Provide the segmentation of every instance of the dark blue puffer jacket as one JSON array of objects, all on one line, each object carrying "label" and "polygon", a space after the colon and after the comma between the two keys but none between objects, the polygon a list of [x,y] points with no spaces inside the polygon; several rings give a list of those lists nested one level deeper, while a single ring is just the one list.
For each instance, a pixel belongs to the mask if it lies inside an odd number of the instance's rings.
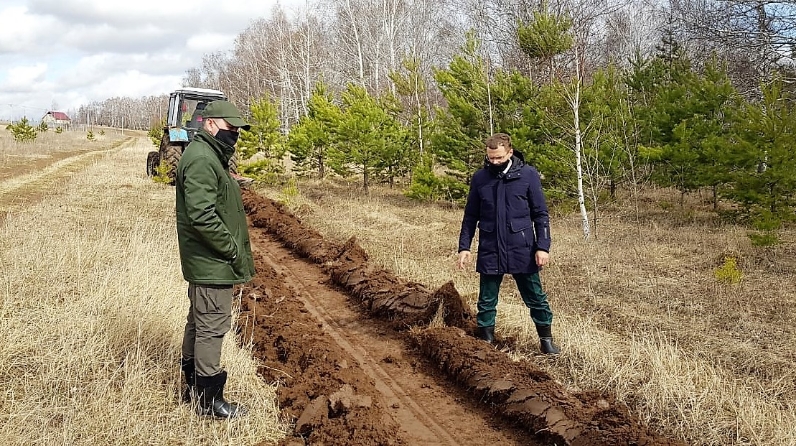
[{"label": "dark blue puffer jacket", "polygon": [[504,174],[494,175],[487,169],[486,160],[484,168],[477,171],[472,179],[461,228],[458,248],[459,252],[470,249],[477,225],[480,230],[476,271],[483,274],[503,274],[534,273],[540,271],[535,261],[535,251],[540,250],[549,252],[551,244],[548,209],[545,200],[538,171],[530,165],[525,164],[522,154],[514,149],[511,168]]}]

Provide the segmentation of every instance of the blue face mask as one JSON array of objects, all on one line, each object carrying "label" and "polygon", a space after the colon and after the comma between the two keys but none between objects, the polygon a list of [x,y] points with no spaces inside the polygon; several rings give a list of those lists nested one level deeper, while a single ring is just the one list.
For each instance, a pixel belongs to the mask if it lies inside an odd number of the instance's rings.
[{"label": "blue face mask", "polygon": [[237,141],[239,136],[239,132],[223,129],[219,129],[215,136],[216,139],[221,142],[230,146],[234,146]]}]

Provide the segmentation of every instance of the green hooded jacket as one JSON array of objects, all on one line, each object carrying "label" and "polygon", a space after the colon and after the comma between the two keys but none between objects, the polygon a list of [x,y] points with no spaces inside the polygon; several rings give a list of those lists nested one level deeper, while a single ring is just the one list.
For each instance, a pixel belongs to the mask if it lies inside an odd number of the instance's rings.
[{"label": "green hooded jacket", "polygon": [[204,285],[227,285],[248,282],[255,273],[246,218],[239,185],[228,172],[228,163],[234,152],[235,148],[217,140],[203,128],[195,136],[193,140],[185,149],[178,164],[176,174],[176,221],[183,278],[190,283]]}]

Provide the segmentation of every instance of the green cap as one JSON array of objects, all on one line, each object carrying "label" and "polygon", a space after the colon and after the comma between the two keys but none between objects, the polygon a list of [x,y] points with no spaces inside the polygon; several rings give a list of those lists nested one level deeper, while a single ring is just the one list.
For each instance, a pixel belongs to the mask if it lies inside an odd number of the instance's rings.
[{"label": "green cap", "polygon": [[232,126],[248,131],[250,129],[250,125],[243,120],[239,111],[232,103],[222,100],[218,100],[209,103],[202,113],[203,118],[222,118]]}]

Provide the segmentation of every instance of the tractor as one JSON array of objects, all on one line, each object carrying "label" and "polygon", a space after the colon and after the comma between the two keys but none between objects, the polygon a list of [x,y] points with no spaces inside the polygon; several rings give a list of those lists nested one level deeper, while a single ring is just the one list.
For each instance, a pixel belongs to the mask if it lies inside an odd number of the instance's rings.
[{"label": "tractor", "polygon": [[[168,165],[168,175],[173,185],[175,178],[177,165],[183,151],[203,124],[202,112],[207,104],[216,100],[226,100],[226,96],[222,91],[189,87],[185,87],[172,92],[170,96],[167,120],[163,133],[158,151],[150,151],[147,157],[147,175],[151,177],[157,174],[157,170],[162,161]],[[237,156],[233,156],[229,163],[230,173],[237,178]]]}]

